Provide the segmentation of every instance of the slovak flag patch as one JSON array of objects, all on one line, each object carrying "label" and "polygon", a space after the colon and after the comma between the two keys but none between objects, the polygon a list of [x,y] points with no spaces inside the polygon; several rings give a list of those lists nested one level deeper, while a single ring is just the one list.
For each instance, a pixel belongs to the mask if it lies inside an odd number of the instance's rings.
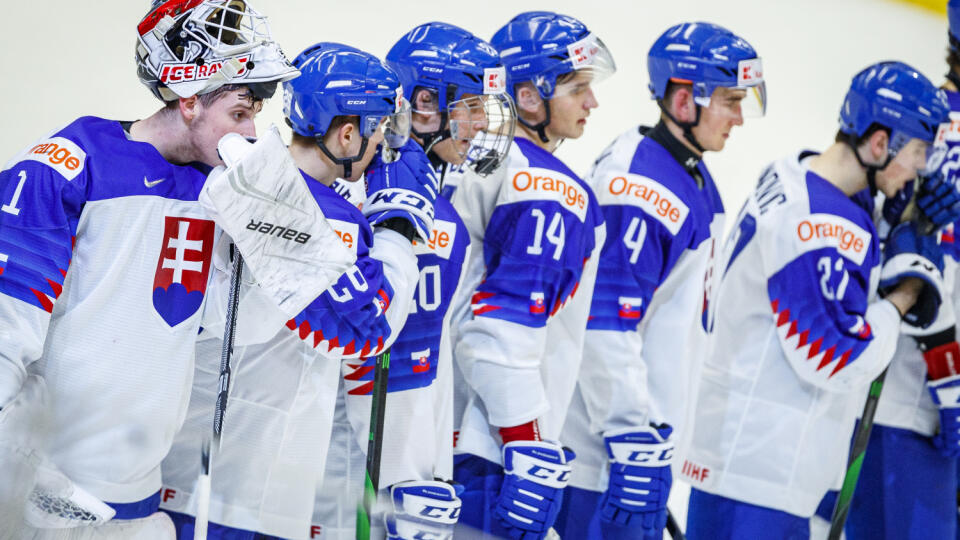
[{"label": "slovak flag patch", "polygon": [[164,233],[153,285],[153,305],[160,316],[172,327],[191,317],[201,306],[206,289],[211,263],[214,240],[215,225],[213,221],[191,218],[167,216],[165,220]]},{"label": "slovak flag patch", "polygon": [[617,299],[620,307],[618,313],[620,318],[629,319],[640,319],[642,315],[641,308],[643,299],[638,297],[628,297],[622,296]]},{"label": "slovak flag patch", "polygon": [[423,373],[429,371],[430,367],[430,350],[428,347],[426,350],[411,352],[412,368],[412,373]]},{"label": "slovak flag patch", "polygon": [[545,296],[543,292],[533,292],[530,296],[530,302],[529,313],[537,315],[546,313]]}]

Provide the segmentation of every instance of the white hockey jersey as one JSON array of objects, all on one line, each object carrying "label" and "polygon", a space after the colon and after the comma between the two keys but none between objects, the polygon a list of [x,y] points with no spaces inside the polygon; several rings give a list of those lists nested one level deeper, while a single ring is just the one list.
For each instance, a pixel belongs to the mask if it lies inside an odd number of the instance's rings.
[{"label": "white hockey jersey", "polygon": [[[440,196],[435,203],[435,217],[430,239],[426,242],[418,240],[413,244],[419,270],[419,277],[409,315],[391,350],[379,483],[382,494],[394,483],[411,480],[451,479],[453,475],[453,371],[450,335],[451,303],[463,280],[463,273],[470,249],[470,238],[462,221],[449,201]],[[372,357],[343,362],[343,376],[324,484],[317,498],[313,530],[317,537],[327,539],[351,539],[355,537],[356,505],[362,495],[369,430],[371,398],[376,358]]]},{"label": "white hockey jersey", "polygon": [[[323,481],[323,471],[330,444],[342,359],[378,352],[391,345],[405,321],[417,280],[416,263],[410,242],[393,231],[379,230],[375,235],[359,210],[335,191],[308,177],[307,184],[343,243],[357,256],[356,263],[345,275],[265,343],[235,348],[232,379],[220,450],[212,458],[210,520],[218,524],[292,539],[309,538],[316,492]],[[194,485],[200,470],[200,444],[209,433],[216,399],[222,339],[219,333],[197,343],[197,366],[187,418],[163,466],[162,508],[196,515]],[[217,270],[229,276],[226,266]]]},{"label": "white hockey jersey", "polygon": [[649,421],[666,422],[674,427],[675,456],[682,456],[688,442],[702,357],[706,354],[710,312],[709,297],[712,289],[714,254],[723,226],[723,205],[713,180],[702,161],[695,166],[701,183],[658,142],[642,134],[641,128],[633,128],[619,136],[598,159],[588,178],[602,208],[608,233],[600,258],[579,379],[561,440],[578,454],[572,465],[571,485],[599,492],[607,487],[606,468],[608,457],[601,434],[608,430],[647,425]]},{"label": "white hockey jersey", "polygon": [[705,364],[699,394],[692,449],[681,467],[682,477],[706,492],[808,518],[844,467],[856,416],[861,411],[869,382],[885,368],[893,354],[900,322],[898,310],[889,302],[875,299],[881,258],[871,215],[836,187],[805,168],[803,160],[813,154],[808,152],[788,156],[767,167],[738,217],[737,225],[725,244],[722,257],[723,275],[718,289],[714,349]]},{"label": "white hockey jersey", "polygon": [[596,273],[598,255],[604,239],[603,218],[591,189],[557,158],[524,138],[515,138],[507,161],[487,178],[466,172],[453,195],[453,203],[468,228],[474,248],[467,264],[463,296],[452,309],[464,318],[454,322],[454,361],[465,383],[455,385],[455,408],[465,411],[460,423],[455,452],[473,454],[499,464],[500,458],[499,427],[511,427],[538,420],[542,438],[558,440],[579,372],[587,319]]},{"label": "white hockey jersey", "polygon": [[48,457],[77,484],[105,501],[121,503],[140,501],[160,490],[160,462],[168,450],[185,412],[193,364],[193,351],[207,288],[216,229],[196,201],[208,171],[170,164],[149,144],[129,140],[119,122],[84,116],[23,152],[0,175],[0,395],[1,404],[16,394],[27,371],[43,376],[52,397],[53,427]]}]

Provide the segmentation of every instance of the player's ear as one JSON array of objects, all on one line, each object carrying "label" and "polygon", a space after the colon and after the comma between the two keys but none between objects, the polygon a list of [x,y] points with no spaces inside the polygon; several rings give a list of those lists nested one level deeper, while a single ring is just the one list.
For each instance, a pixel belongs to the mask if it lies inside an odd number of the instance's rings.
[{"label": "player's ear", "polygon": [[881,163],[885,161],[887,155],[889,142],[889,136],[885,130],[881,129],[877,129],[867,140],[868,150],[873,162],[877,163]]},{"label": "player's ear", "polygon": [[414,128],[421,133],[430,133],[438,130],[440,126],[440,119],[438,102],[436,97],[433,92],[425,88],[419,88],[414,93],[412,106],[412,123]]},{"label": "player's ear", "polygon": [[669,105],[671,113],[678,122],[685,123],[693,123],[696,119],[696,106],[691,89],[688,85],[679,85],[671,96]]},{"label": "player's ear", "polygon": [[535,87],[529,84],[521,84],[516,87],[517,105],[518,109],[530,115],[536,115],[542,108],[542,99]]},{"label": "player's ear", "polygon": [[201,106],[200,101],[197,96],[190,96],[192,97],[178,99],[178,109],[186,124],[190,124],[199,114],[199,110]]}]

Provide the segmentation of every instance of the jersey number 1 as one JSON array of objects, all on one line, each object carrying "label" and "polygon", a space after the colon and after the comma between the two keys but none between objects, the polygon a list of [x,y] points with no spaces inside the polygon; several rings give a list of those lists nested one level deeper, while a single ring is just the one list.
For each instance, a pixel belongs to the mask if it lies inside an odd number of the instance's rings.
[{"label": "jersey number 1", "polygon": [[20,212],[20,208],[16,207],[21,195],[23,187],[27,178],[26,171],[19,171],[19,181],[9,204],[3,205],[0,209],[4,212],[17,216]]}]

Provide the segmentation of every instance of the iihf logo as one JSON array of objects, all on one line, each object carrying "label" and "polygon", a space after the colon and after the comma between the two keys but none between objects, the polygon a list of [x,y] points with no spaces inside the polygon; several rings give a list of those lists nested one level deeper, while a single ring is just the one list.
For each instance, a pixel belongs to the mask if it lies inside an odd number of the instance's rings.
[{"label": "iihf logo", "polygon": [[165,216],[164,233],[153,286],[153,304],[159,315],[172,327],[191,317],[202,305],[208,279],[214,240],[214,223],[208,220],[180,217]]}]

